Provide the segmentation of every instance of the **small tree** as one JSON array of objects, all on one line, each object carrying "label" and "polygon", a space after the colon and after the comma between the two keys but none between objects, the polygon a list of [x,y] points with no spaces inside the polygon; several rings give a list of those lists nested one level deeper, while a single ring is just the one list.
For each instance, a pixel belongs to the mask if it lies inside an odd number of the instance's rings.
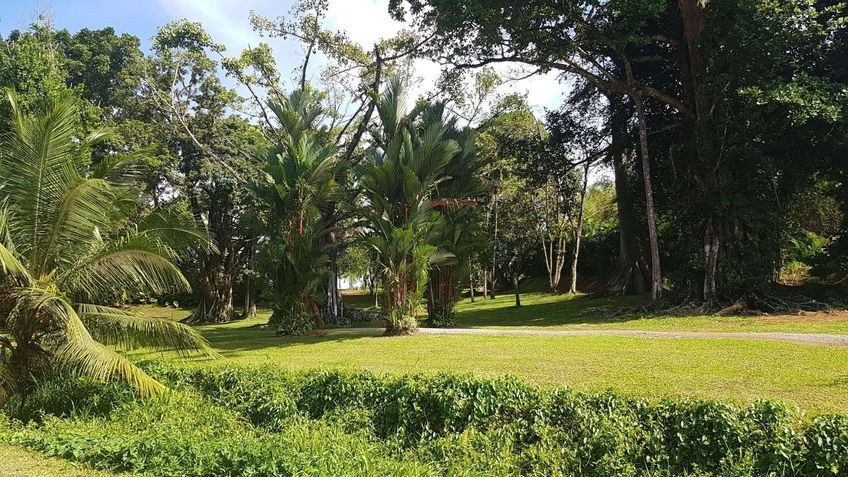
[{"label": "small tree", "polygon": [[322,110],[316,97],[307,89],[294,92],[279,102],[269,104],[279,124],[280,143],[269,151],[266,173],[273,183],[261,186],[271,205],[272,216],[269,220],[271,240],[269,246],[272,250],[268,253],[271,279],[271,297],[273,312],[270,322],[287,334],[304,332],[321,325],[318,292],[327,274],[327,247],[321,237],[328,232],[319,225],[320,207],[335,196],[338,189],[336,178],[341,172],[341,167],[335,156],[337,149],[328,143],[328,130],[319,124]]},{"label": "small tree", "polygon": [[175,227],[159,216],[139,221],[139,204],[132,158],[111,155],[93,169],[89,169],[90,147],[109,136],[101,130],[77,141],[74,126],[77,110],[68,102],[59,102],[42,115],[26,116],[18,109],[14,95],[9,95],[13,119],[11,131],[0,144],[0,256],[0,324],[5,332],[0,338],[0,406],[28,384],[33,368],[42,362],[69,368],[76,372],[105,380],[117,379],[130,383],[143,397],[161,393],[164,387],[106,345],[167,347],[213,354],[206,341],[189,327],[172,321],[151,319],[99,304],[117,291],[155,294],[186,290],[189,284],[171,260],[176,257],[176,238],[201,239],[201,235],[189,227]]}]

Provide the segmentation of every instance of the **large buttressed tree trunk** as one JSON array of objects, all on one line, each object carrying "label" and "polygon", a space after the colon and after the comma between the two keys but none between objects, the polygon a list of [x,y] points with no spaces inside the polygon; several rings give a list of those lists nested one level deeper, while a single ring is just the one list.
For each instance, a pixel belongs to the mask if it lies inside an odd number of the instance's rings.
[{"label": "large buttressed tree trunk", "polygon": [[234,238],[235,231],[232,226],[234,219],[231,215],[231,190],[228,186],[212,180],[207,187],[202,188],[205,198],[208,203],[208,210],[204,213],[198,195],[190,189],[189,200],[193,214],[198,219],[203,216],[207,217],[207,229],[218,248],[203,251],[199,257],[200,273],[196,287],[198,304],[189,317],[183,320],[187,323],[221,323],[231,321],[234,317],[233,297],[235,281],[239,268],[238,252]]}]

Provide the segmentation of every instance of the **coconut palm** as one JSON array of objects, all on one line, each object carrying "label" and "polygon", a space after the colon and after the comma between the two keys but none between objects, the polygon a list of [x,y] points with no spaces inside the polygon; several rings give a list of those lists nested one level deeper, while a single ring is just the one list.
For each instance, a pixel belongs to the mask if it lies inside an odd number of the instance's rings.
[{"label": "coconut palm", "polygon": [[188,282],[171,261],[175,258],[174,237],[199,238],[192,229],[172,227],[161,215],[137,221],[139,192],[135,185],[138,170],[133,157],[108,156],[94,170],[89,167],[91,146],[109,136],[101,130],[80,139],[74,135],[77,112],[70,102],[59,102],[41,115],[26,115],[18,108],[14,94],[9,94],[13,124],[0,145],[0,406],[27,383],[35,365],[48,363],[99,379],[127,381],[144,397],[162,392],[164,387],[107,345],[123,347],[166,347],[212,354],[206,341],[189,327],[170,321],[144,318],[128,311],[98,304],[119,292],[156,294],[188,289]]}]

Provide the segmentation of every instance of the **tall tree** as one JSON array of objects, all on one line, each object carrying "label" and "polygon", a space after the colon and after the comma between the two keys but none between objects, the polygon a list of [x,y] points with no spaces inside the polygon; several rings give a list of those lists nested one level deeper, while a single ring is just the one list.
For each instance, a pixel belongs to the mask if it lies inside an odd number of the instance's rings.
[{"label": "tall tree", "polygon": [[268,143],[260,130],[232,112],[240,102],[236,93],[222,85],[218,75],[218,63],[209,56],[220,49],[199,24],[179,20],[162,27],[154,38],[154,53],[146,66],[142,93],[156,111],[166,127],[162,130],[169,136],[169,147],[179,159],[177,178],[181,181],[173,185],[186,200],[198,226],[207,230],[217,245],[217,250],[197,255],[199,271],[195,278],[198,304],[187,322],[225,322],[234,319],[234,284],[242,269],[248,245],[255,240],[253,232],[245,221],[244,213],[251,200],[251,190],[247,185],[259,175],[259,150],[267,150]]},{"label": "tall tree", "polygon": [[323,111],[318,98],[308,89],[295,91],[283,100],[269,105],[277,120],[282,142],[269,151],[266,173],[273,181],[269,193],[273,211],[268,228],[270,253],[272,313],[271,322],[288,334],[303,332],[321,324],[319,305],[320,288],[325,284],[329,259],[323,236],[328,233],[320,221],[321,209],[326,203],[338,197],[338,177],[345,171],[337,155],[338,151],[331,143],[331,133],[327,127],[317,124]]},{"label": "tall tree", "polygon": [[375,252],[381,267],[381,279],[384,294],[382,307],[386,318],[386,332],[390,334],[404,334],[417,328],[417,322],[430,267],[455,259],[452,255],[438,250],[428,239],[440,216],[433,208],[432,195],[440,181],[444,179],[445,168],[460,150],[459,143],[449,137],[455,121],[444,118],[443,104],[428,105],[421,103],[410,109],[407,101],[406,88],[400,78],[393,78],[381,96],[377,109],[382,127],[371,136],[374,144],[359,181],[366,201],[365,215],[371,234],[364,240]]}]

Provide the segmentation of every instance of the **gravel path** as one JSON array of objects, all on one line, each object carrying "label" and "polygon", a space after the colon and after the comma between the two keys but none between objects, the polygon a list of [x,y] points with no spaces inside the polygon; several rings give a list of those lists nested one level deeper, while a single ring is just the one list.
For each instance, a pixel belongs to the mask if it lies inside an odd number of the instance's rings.
[{"label": "gravel path", "polygon": [[[417,333],[428,335],[463,335],[528,336],[616,336],[675,339],[747,339],[781,341],[794,343],[848,347],[848,335],[830,334],[816,334],[773,332],[712,332],[613,330],[555,330],[509,329],[457,328],[420,328]],[[356,334],[379,335],[384,331],[380,328],[341,328],[335,329],[321,330],[322,335],[335,335]]]}]

